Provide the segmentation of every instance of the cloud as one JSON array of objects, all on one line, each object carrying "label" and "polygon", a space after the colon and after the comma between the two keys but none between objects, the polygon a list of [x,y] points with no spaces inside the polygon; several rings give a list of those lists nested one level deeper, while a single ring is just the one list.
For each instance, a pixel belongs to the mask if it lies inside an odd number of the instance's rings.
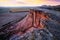
[{"label": "cloud", "polygon": [[15,3],[22,4],[26,4],[28,3],[22,2],[17,2]]},{"label": "cloud", "polygon": [[0,0],[0,6],[30,6],[43,5],[60,5],[60,0]]},{"label": "cloud", "polygon": [[60,2],[60,0],[46,0],[49,1],[56,2]]}]

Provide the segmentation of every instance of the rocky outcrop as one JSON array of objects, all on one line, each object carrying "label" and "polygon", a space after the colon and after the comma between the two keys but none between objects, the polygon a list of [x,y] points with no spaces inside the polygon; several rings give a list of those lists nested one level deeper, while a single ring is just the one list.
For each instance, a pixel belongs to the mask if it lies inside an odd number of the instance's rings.
[{"label": "rocky outcrop", "polygon": [[53,40],[53,35],[46,29],[42,29],[34,28],[30,28],[27,32],[21,35],[14,35],[9,39],[12,40]]},{"label": "rocky outcrop", "polygon": [[[34,10],[31,10],[29,11],[30,13],[25,18],[18,22],[19,22],[7,28],[5,28],[5,30],[2,30],[0,33],[0,34],[2,34],[0,37],[2,38],[3,37],[4,39],[6,39],[6,40],[59,40],[59,38],[60,36],[59,35],[60,35],[60,31],[59,31],[60,29],[59,29],[60,27],[59,27],[60,25],[59,25],[59,20],[58,19],[60,19],[58,18],[59,17],[59,15],[57,15],[55,13],[52,13],[52,11],[50,13],[48,13],[49,12],[49,10],[47,10],[45,11],[45,9],[44,10],[36,10],[34,9]],[[57,17],[57,19],[55,20],[55,17]],[[55,15],[53,16],[53,15]],[[3,36],[1,37],[1,36]],[[47,11],[48,11],[48,12]],[[58,21],[57,20],[58,20]],[[2,33],[3,33],[3,34]],[[58,34],[59,33],[59,34]]]}]

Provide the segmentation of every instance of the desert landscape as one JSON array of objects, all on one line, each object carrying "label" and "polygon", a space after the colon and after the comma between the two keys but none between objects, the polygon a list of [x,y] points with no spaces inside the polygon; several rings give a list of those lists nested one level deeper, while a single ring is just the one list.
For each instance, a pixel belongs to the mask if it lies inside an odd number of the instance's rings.
[{"label": "desert landscape", "polygon": [[60,40],[60,5],[55,6],[51,6],[43,5],[44,6],[30,7],[11,7],[5,8],[7,7],[3,8],[5,7],[0,7],[0,40]]}]

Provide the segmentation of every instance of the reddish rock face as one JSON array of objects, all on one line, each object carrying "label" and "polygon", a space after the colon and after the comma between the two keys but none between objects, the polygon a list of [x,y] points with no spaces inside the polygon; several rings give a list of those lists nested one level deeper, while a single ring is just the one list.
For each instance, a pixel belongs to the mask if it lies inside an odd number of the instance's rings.
[{"label": "reddish rock face", "polygon": [[40,27],[38,28],[43,29],[44,27],[44,23],[42,23],[48,19],[48,16],[46,15],[42,12],[35,10],[30,10],[30,14],[32,14],[32,19],[33,23],[32,21],[34,27]]},{"label": "reddish rock face", "polygon": [[[52,40],[53,39],[53,35],[47,29],[45,29],[45,24],[44,23],[48,19],[48,16],[47,16],[41,12],[43,12],[35,11],[35,10],[30,10],[30,13],[22,20],[20,22],[17,23],[17,27],[16,27],[16,30],[19,30],[19,32],[17,33],[16,36],[15,35],[9,39],[13,40],[12,39],[17,39],[17,40],[20,39],[20,40]],[[18,38],[17,36],[19,36]],[[14,36],[15,36],[15,37]],[[14,37],[14,38],[13,37]]]},{"label": "reddish rock face", "polygon": [[[47,16],[42,12],[34,10],[30,10],[30,13],[22,20],[16,24],[16,29],[14,29],[20,32],[25,32],[29,29],[33,27],[37,28],[42,29],[45,27],[44,23],[48,18],[48,16]],[[32,28],[32,30],[33,30],[33,29]]]}]

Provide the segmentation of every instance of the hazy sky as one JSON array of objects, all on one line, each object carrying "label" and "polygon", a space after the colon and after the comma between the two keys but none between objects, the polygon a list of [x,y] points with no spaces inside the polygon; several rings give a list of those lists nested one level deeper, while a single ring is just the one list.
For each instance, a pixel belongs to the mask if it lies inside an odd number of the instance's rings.
[{"label": "hazy sky", "polygon": [[0,0],[0,6],[4,6],[8,7],[11,6],[9,7],[16,6],[32,6],[45,5],[60,5],[60,0]]}]

